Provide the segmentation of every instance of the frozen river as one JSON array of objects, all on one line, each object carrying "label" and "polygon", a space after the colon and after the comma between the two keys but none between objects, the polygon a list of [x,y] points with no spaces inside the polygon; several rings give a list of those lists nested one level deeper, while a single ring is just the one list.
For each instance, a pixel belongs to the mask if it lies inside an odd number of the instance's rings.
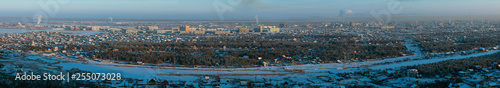
[{"label": "frozen river", "polygon": [[16,33],[34,32],[44,31],[55,32],[62,32],[71,33],[75,33],[79,35],[95,35],[103,32],[95,31],[77,31],[61,30],[34,30],[18,29],[8,29],[0,28],[0,34],[5,34],[5,33],[9,34]]}]

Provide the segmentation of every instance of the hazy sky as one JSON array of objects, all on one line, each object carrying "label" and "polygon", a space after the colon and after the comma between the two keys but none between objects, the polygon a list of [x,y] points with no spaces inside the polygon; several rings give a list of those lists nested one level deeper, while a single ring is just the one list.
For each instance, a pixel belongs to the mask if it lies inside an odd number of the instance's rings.
[{"label": "hazy sky", "polygon": [[[297,18],[320,17],[338,17],[342,10],[349,10],[354,12],[346,15],[359,16],[371,16],[370,11],[378,12],[390,9],[398,9],[390,6],[400,7],[402,11],[393,12],[390,14],[397,15],[437,16],[450,15],[469,15],[469,11],[471,15],[500,15],[500,0],[0,0],[0,16],[32,16],[38,12],[51,17],[85,17],[106,18],[110,17],[119,18],[165,18],[188,19],[220,19],[221,17],[226,19],[245,18],[254,18],[256,14],[261,18]],[[216,7],[220,7],[226,10],[216,10]]]}]

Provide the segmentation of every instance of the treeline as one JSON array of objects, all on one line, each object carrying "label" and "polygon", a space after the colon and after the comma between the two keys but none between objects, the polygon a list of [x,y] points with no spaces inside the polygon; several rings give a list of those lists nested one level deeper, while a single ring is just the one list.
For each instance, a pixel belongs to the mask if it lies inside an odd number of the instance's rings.
[{"label": "treeline", "polygon": [[495,53],[495,54],[477,57],[466,59],[455,60],[451,60],[435,63],[419,65],[411,66],[406,67],[409,69],[417,69],[419,73],[426,77],[434,77],[437,75],[443,76],[455,74],[458,74],[459,71],[466,71],[469,69],[473,69],[477,71],[482,69],[476,67],[476,66],[480,66],[481,68],[485,68],[492,67],[494,62],[500,63],[500,53]]}]

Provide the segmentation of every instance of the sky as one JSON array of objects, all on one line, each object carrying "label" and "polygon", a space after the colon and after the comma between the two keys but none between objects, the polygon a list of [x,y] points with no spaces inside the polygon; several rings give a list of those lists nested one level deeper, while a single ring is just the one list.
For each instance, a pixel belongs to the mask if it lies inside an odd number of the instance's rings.
[{"label": "sky", "polygon": [[[180,19],[247,19],[254,18],[258,15],[259,18],[271,18],[280,19],[299,18],[322,17],[329,17],[333,18],[341,16],[372,16],[373,13],[385,12],[395,16],[399,15],[424,16],[470,15],[500,15],[500,0],[0,0],[0,16],[28,16],[42,15],[45,17],[71,17],[94,18],[106,18],[110,17],[117,18],[157,18]],[[349,11],[348,14],[343,12]]]}]

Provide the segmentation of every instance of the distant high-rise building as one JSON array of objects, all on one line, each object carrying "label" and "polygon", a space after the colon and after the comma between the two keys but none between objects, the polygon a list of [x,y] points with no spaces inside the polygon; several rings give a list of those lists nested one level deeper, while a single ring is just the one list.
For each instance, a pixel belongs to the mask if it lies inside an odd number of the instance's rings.
[{"label": "distant high-rise building", "polygon": [[190,28],[189,27],[189,26],[181,25],[179,29],[181,31],[194,31]]},{"label": "distant high-rise building", "polygon": [[238,28],[238,32],[241,33],[245,33],[249,32],[249,28]]},{"label": "distant high-rise building", "polygon": [[253,32],[263,32],[262,29],[258,28],[254,28]]},{"label": "distant high-rise building", "polygon": [[288,24],[281,24],[280,23],[279,28],[288,28]]},{"label": "distant high-rise building", "polygon": [[254,28],[254,32],[280,32],[280,28],[278,28],[275,26],[259,26],[258,28]]}]

